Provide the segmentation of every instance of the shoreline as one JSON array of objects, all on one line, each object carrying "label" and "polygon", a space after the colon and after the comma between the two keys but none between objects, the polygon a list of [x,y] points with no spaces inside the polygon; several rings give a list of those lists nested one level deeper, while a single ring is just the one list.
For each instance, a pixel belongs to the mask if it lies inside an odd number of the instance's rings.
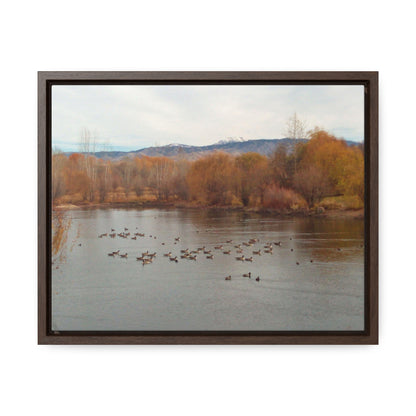
[{"label": "shoreline", "polygon": [[84,209],[114,209],[118,208],[145,209],[157,208],[160,209],[188,209],[211,210],[218,210],[244,212],[256,214],[264,214],[285,217],[305,217],[328,218],[339,218],[364,219],[364,208],[356,209],[341,209],[325,210],[321,208],[297,210],[282,210],[267,208],[253,208],[237,206],[214,206],[200,205],[182,202],[180,203],[166,202],[148,203],[126,202],[112,203],[98,203],[70,204],[52,205],[52,211],[58,211]]}]

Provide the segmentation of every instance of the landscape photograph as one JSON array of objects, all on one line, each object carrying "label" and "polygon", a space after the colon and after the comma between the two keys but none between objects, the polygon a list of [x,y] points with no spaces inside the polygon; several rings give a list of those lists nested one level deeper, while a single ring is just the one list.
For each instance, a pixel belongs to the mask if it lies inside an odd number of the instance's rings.
[{"label": "landscape photograph", "polygon": [[67,331],[363,331],[365,322],[364,235],[365,172],[364,167],[364,85],[149,85],[68,85],[52,85],[51,102],[51,330],[58,334]]}]

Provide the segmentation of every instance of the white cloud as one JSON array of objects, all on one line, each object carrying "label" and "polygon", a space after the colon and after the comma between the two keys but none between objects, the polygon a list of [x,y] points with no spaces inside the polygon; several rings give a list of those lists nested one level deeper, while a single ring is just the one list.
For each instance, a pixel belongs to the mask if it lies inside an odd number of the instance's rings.
[{"label": "white cloud", "polygon": [[283,137],[287,120],[295,112],[312,128],[316,126],[322,127],[337,135],[353,140],[362,140],[364,135],[364,94],[362,86],[279,86],[241,85],[237,86],[201,85],[188,86],[170,85],[157,86],[141,85],[54,85],[52,91],[52,144],[68,149],[76,149],[82,129],[87,128],[94,133],[98,142],[109,143],[115,148],[136,149],[156,144],[163,145],[174,142],[178,143],[200,145],[210,144],[230,136],[248,139]]}]

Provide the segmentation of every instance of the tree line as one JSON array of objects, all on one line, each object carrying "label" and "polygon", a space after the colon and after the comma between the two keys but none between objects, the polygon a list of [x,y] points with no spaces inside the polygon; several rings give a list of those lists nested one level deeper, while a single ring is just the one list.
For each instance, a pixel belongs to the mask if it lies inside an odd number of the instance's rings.
[{"label": "tree line", "polygon": [[55,205],[64,204],[142,202],[185,202],[198,205],[260,207],[278,209],[288,209],[311,208],[319,204],[323,198],[331,196],[352,196],[364,202],[364,157],[362,145],[348,146],[345,141],[338,139],[324,130],[315,129],[307,142],[298,144],[291,150],[280,144],[270,156],[266,156],[252,152],[235,156],[221,152],[215,152],[193,161],[182,157],[175,159],[164,157],[137,157],[118,160],[105,160],[95,157],[93,153],[74,153],[69,156],[56,151],[52,156],[52,198]]}]

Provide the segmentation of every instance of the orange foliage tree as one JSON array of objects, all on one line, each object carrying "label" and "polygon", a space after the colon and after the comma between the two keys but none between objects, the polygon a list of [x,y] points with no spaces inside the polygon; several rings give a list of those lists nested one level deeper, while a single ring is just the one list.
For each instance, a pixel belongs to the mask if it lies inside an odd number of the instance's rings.
[{"label": "orange foliage tree", "polygon": [[364,154],[358,146],[348,146],[346,142],[338,139],[334,136],[323,130],[317,129],[311,133],[311,138],[305,147],[300,166],[302,170],[306,170],[312,167],[327,179],[328,192],[335,194],[352,195],[358,195],[363,201],[364,195]]},{"label": "orange foliage tree", "polygon": [[268,159],[264,156],[254,152],[249,152],[237,157],[235,160],[237,171],[237,178],[239,181],[239,195],[244,206],[248,205],[251,199],[255,198],[260,201],[260,205],[263,203],[264,193],[267,186],[271,180],[271,172]]},{"label": "orange foliage tree", "polygon": [[187,181],[189,189],[190,197],[195,200],[212,205],[231,203],[233,197],[237,192],[238,181],[233,157],[226,153],[220,152],[216,152],[194,162],[191,167],[187,175]]},{"label": "orange foliage tree", "polygon": [[96,158],[92,153],[73,153],[69,157],[59,151],[52,154],[52,197],[57,204],[62,203],[117,202],[190,200],[209,205],[237,205],[284,209],[303,206],[301,195],[310,208],[326,196],[336,195],[357,196],[363,201],[364,197],[364,156],[362,146],[350,146],[323,130],[315,129],[310,135],[310,140],[305,143],[299,143],[292,149],[280,146],[268,157],[252,152],[235,156],[221,152],[213,152],[194,161],[187,160],[182,153],[175,159],[164,157],[127,157],[120,160],[105,160]]}]

